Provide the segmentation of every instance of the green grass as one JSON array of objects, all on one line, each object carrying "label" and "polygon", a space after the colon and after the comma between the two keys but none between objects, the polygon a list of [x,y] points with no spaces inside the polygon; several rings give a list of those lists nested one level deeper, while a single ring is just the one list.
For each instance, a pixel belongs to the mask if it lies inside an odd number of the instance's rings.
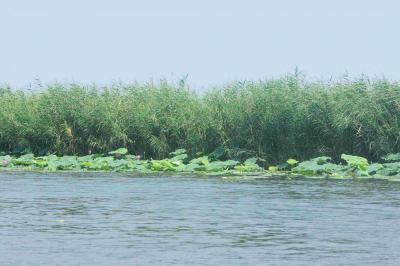
[{"label": "green grass", "polygon": [[8,154],[34,153],[38,155],[48,154],[67,155],[86,155],[90,150],[94,153],[102,153],[125,146],[131,154],[141,154],[149,158],[164,158],[177,148],[186,148],[190,156],[200,152],[207,154],[220,154],[223,159],[242,160],[247,157],[257,156],[265,160],[264,165],[276,164],[292,157],[302,161],[315,157],[326,155],[337,161],[342,153],[363,156],[370,160],[376,160],[385,154],[398,152],[400,148],[400,84],[384,80],[370,80],[364,77],[358,80],[323,83],[306,82],[293,76],[258,82],[237,82],[199,94],[191,90],[184,84],[170,84],[163,82],[157,85],[151,84],[119,85],[106,88],[80,85],[50,85],[36,92],[26,92],[0,87],[0,150]]}]

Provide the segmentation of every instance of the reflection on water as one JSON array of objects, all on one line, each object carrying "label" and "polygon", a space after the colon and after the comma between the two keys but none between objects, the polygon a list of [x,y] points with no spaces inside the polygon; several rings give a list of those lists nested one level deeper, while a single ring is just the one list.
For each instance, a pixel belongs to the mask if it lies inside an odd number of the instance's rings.
[{"label": "reflection on water", "polygon": [[399,265],[400,232],[400,184],[383,181],[272,180],[234,181],[212,178],[167,177],[140,178],[118,175],[90,173],[80,174],[64,174],[0,173],[0,265],[7,265],[229,265]]}]

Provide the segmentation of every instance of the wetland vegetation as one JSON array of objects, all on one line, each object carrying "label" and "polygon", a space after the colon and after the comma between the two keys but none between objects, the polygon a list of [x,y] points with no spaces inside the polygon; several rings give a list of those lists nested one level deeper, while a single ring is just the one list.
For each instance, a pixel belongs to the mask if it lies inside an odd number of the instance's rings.
[{"label": "wetland vegetation", "polygon": [[97,154],[82,156],[64,156],[60,157],[53,155],[36,157],[32,154],[26,154],[19,157],[5,156],[0,156],[2,162],[1,169],[6,170],[43,171],[92,171],[115,172],[128,172],[141,174],[168,173],[187,173],[201,175],[213,175],[228,178],[238,176],[251,176],[257,178],[270,178],[283,177],[287,178],[306,177],[322,177],[338,179],[355,178],[364,178],[384,179],[392,181],[400,181],[400,153],[387,155],[381,158],[381,163],[375,163],[369,164],[367,159],[362,157],[342,154],[341,158],[343,163],[335,164],[330,157],[323,156],[300,162],[294,159],[289,159],[283,163],[266,168],[262,167],[262,158],[252,157],[243,161],[231,160],[220,160],[223,154],[213,154],[206,156],[199,154],[194,159],[188,156],[185,149],[180,149],[170,153],[170,158],[155,160],[143,160],[138,156],[127,154],[128,150],[124,148],[120,148],[105,155]]},{"label": "wetland vegetation", "polygon": [[[43,86],[34,91],[17,90],[4,86],[0,89],[0,150],[3,169],[25,168],[50,170],[123,171],[151,172],[156,171],[213,173],[274,173],[281,172],[303,175],[354,176],[395,176],[399,173],[398,153],[400,149],[400,84],[389,80],[364,78],[326,82],[309,82],[298,76],[289,75],[282,78],[255,82],[236,82],[201,93],[196,93],[183,82],[175,84],[167,82],[125,85],[118,84],[107,87],[87,86],[77,84],[65,85],[55,84]],[[111,150],[121,148],[118,152],[107,154]]]}]

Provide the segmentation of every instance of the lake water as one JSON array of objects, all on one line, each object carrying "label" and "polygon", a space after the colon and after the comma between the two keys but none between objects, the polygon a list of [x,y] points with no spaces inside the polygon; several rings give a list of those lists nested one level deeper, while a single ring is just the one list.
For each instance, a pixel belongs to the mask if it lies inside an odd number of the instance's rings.
[{"label": "lake water", "polygon": [[0,265],[324,265],[400,265],[400,183],[383,181],[271,180],[230,180],[218,178],[162,177],[131,177],[124,175],[90,173],[74,174],[0,173]]}]

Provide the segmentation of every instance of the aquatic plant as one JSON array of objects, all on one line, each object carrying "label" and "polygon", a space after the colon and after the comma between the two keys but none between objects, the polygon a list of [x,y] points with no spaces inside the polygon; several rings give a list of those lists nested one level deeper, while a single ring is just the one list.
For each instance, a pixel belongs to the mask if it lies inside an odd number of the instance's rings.
[{"label": "aquatic plant", "polygon": [[367,159],[359,156],[348,155],[346,154],[342,154],[341,157],[341,159],[345,160],[350,167],[351,167],[351,171],[355,172],[361,175],[368,175],[368,168],[369,164]]},{"label": "aquatic plant", "polygon": [[[235,82],[201,93],[194,93],[185,83],[174,84],[165,82],[127,85],[114,85],[102,88],[77,84],[67,85],[53,84],[32,92],[12,90],[6,87],[0,88],[0,151],[17,156],[32,153],[37,156],[49,154],[66,155],[84,155],[90,153],[104,153],[124,146],[131,153],[156,160],[167,157],[170,152],[183,147],[192,158],[198,152],[209,155],[210,159],[243,161],[247,158],[254,157],[263,159],[262,166],[274,165],[281,171],[291,167],[284,162],[290,157],[302,161],[315,157],[326,155],[338,161],[341,154],[350,154],[364,157],[371,161],[379,161],[383,155],[400,151],[400,84],[385,80],[371,80],[365,77],[358,79],[327,82],[308,82],[297,76],[289,75],[282,78],[257,82]],[[399,158],[394,154],[387,158]]]},{"label": "aquatic plant", "polygon": [[161,159],[137,160],[136,156],[128,154],[127,148],[121,148],[105,154],[94,154],[83,156],[58,156],[54,155],[40,156],[36,157],[32,154],[27,154],[17,157],[7,155],[5,156],[0,156],[0,160],[8,162],[0,165],[1,169],[13,170],[36,171],[84,171],[129,172],[142,174],[162,172],[189,173],[212,175],[221,175],[225,177],[232,176],[248,176],[269,177],[280,176],[301,177],[352,178],[375,178],[395,180],[400,180],[400,162],[368,163],[367,159],[362,157],[342,154],[342,159],[347,164],[334,164],[331,157],[323,156],[317,157],[306,161],[300,162],[294,159],[289,159],[285,162],[276,166],[270,166],[266,169],[262,166],[258,164],[259,158],[253,157],[247,159],[241,162],[234,160],[218,160],[206,155],[199,156],[192,158],[187,154],[185,149],[179,149],[170,153],[170,158]]}]

